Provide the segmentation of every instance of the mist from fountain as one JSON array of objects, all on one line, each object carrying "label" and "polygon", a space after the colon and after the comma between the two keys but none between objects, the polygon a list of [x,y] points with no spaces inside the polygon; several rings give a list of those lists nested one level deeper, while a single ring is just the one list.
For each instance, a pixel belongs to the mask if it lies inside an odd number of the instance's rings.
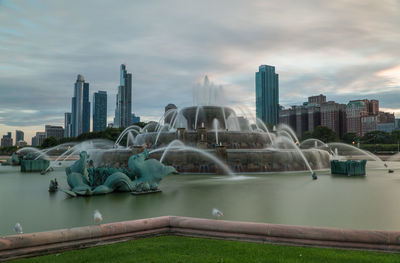
[{"label": "mist from fountain", "polygon": [[214,118],[213,121],[213,125],[215,133],[216,143],[216,145],[219,145],[218,139],[218,135],[219,123],[218,119]]},{"label": "mist from fountain", "polygon": [[369,161],[370,160],[375,161],[381,166],[384,168],[388,167],[387,166],[379,157],[366,150],[363,150],[352,145],[343,143],[335,142],[331,142],[333,143],[328,143],[327,146],[332,152],[334,152],[336,147],[338,153],[336,154],[339,156],[344,156],[348,157],[357,156],[362,156],[362,158],[370,157]]},{"label": "mist from fountain", "polygon": [[128,127],[122,132],[121,133],[115,142],[114,146],[117,147],[125,135],[126,135],[130,132],[132,132],[132,131],[136,133],[136,135],[140,134],[142,130],[139,126],[135,125],[132,125]]},{"label": "mist from fountain", "polygon": [[261,126],[267,134],[270,140],[272,147],[274,144],[274,142],[269,131],[267,127],[264,123],[263,121],[258,118],[256,118],[256,122],[258,122],[262,125]]},{"label": "mist from fountain", "polygon": [[[170,143],[169,143],[167,147],[165,147],[165,149],[160,159],[161,164],[162,163],[166,155],[172,147],[180,146],[184,146],[184,143],[182,141],[178,140],[174,140]],[[152,152],[156,152],[156,150],[154,150],[149,153],[150,155]],[[161,149],[160,147],[159,149]]]},{"label": "mist from fountain", "polygon": [[291,136],[295,143],[299,143],[299,140],[295,133],[288,125],[284,124],[279,124],[277,128],[278,133],[280,130],[285,131],[287,131]]},{"label": "mist from fountain", "polygon": [[300,143],[299,147],[302,149],[317,148],[324,147],[328,146],[324,142],[318,139],[310,138],[305,140]]},{"label": "mist from fountain", "polygon": [[52,168],[58,167],[60,163],[62,164],[63,162],[68,160],[72,155],[78,154],[82,151],[86,151],[90,156],[91,154],[91,158],[94,162],[96,160],[95,155],[101,155],[105,150],[114,148],[114,144],[112,141],[103,139],[96,139],[92,140],[88,140],[75,145],[63,153],[59,156],[53,161],[51,161],[49,167],[44,171],[47,172]]},{"label": "mist from fountain", "polygon": [[167,154],[172,150],[185,151],[190,151],[198,153],[203,156],[211,160],[221,167],[227,174],[231,176],[235,176],[235,175],[231,169],[223,162],[215,156],[205,151],[198,148],[193,147],[185,145],[184,143],[178,140],[174,140],[166,147],[164,147],[158,148],[149,152],[149,154],[158,152],[163,151],[162,157],[160,158],[160,162],[162,162]]},{"label": "mist from fountain", "polygon": [[[157,132],[166,125],[168,125],[165,123],[165,119],[169,119],[170,115],[172,115],[170,119],[171,120],[173,119],[175,114],[176,114],[177,110],[178,109],[169,109],[169,110],[165,112],[161,118],[159,120],[157,124],[156,129]],[[167,124],[170,126],[171,121]]]},{"label": "mist from fountain", "polygon": [[276,131],[276,134],[279,136],[284,136],[291,140],[293,140],[293,138],[288,131],[284,130],[278,130],[280,131]]},{"label": "mist from fountain", "polygon": [[36,160],[40,158],[40,157],[44,155],[49,156],[51,151],[56,150],[64,149],[67,150],[72,146],[78,144],[73,142],[69,142],[67,143],[66,143],[58,145],[45,149],[42,150],[42,154],[38,155],[34,160]]},{"label": "mist from fountain", "polygon": [[195,130],[197,129],[198,117],[199,113],[202,108],[202,107],[198,105],[197,107],[195,116],[194,129]]},{"label": "mist from fountain", "polygon": [[278,145],[281,143],[287,146],[293,147],[290,149],[292,149],[296,150],[299,155],[300,155],[304,162],[311,174],[312,176],[314,173],[314,172],[311,167],[307,159],[304,155],[301,150],[293,141],[286,137],[280,137],[276,138],[276,144]]},{"label": "mist from fountain", "polygon": [[130,131],[126,134],[128,134],[126,147],[129,147],[130,145],[134,145],[135,141],[135,137],[132,133],[132,131]]},{"label": "mist from fountain", "polygon": [[168,132],[168,129],[169,125],[163,125],[159,127],[161,127],[157,133],[157,135],[154,145],[157,146],[158,141],[161,134],[165,129],[166,127]]},{"label": "mist from fountain", "polygon": [[50,158],[47,154],[47,153],[42,150],[40,150],[34,147],[25,147],[17,150],[16,153],[21,153],[21,154],[26,152],[27,153],[33,153],[37,155],[35,158],[35,160],[42,156],[44,156],[44,159],[50,159]]}]

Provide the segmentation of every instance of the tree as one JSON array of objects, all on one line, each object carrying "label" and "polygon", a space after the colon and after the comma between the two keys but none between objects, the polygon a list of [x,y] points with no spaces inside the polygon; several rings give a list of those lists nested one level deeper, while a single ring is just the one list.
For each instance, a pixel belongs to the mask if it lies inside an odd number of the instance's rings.
[{"label": "tree", "polygon": [[390,134],[386,132],[382,131],[373,131],[367,133],[363,136],[360,139],[361,143],[368,144],[387,144],[392,143],[392,139]]},{"label": "tree", "polygon": [[342,139],[341,137],[342,142],[349,144],[353,144],[354,141],[354,143],[358,142],[359,138],[357,135],[357,133],[345,133],[344,135],[343,133]]},{"label": "tree", "polygon": [[393,130],[391,134],[391,137],[392,143],[397,144],[400,140],[400,130]]},{"label": "tree", "polygon": [[318,139],[326,143],[331,142],[338,141],[338,138],[336,132],[325,126],[317,126],[312,133],[312,138]]},{"label": "tree", "polygon": [[43,142],[41,146],[41,148],[47,148],[52,147],[58,145],[58,141],[56,137],[52,136],[47,138],[43,141]]},{"label": "tree", "polygon": [[301,141],[303,141],[311,138],[315,138],[313,136],[313,132],[311,131],[306,131],[302,134]]}]

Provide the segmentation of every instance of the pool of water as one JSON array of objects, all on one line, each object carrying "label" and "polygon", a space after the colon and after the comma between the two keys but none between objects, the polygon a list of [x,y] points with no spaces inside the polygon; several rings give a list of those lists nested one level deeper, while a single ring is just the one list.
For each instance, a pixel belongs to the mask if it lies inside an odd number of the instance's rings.
[{"label": "pool of water", "polygon": [[98,209],[102,214],[104,223],[168,215],[188,216],[204,218],[212,218],[211,211],[214,207],[224,212],[223,219],[297,225],[339,227],[361,229],[400,230],[400,163],[394,163],[389,165],[396,171],[389,174],[385,169],[368,168],[367,177],[351,177],[331,176],[329,171],[318,171],[318,180],[313,181],[309,173],[281,173],[261,175],[241,175],[233,177],[209,175],[168,175],[160,184],[161,193],[137,196],[126,193],[118,193],[100,196],[70,198],[64,192],[48,193],[49,179],[57,178],[61,188],[68,188],[64,171],[61,167],[46,175],[35,173],[19,173],[19,167],[0,166],[0,235],[13,234],[13,227],[16,222],[20,222],[25,233],[89,225],[93,224],[93,210]]}]

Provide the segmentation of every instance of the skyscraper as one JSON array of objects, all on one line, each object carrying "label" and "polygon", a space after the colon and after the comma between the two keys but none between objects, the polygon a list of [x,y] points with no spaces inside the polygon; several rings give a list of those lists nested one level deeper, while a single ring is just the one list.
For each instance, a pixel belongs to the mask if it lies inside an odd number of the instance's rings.
[{"label": "skyscraper", "polygon": [[106,129],[107,123],[107,95],[106,91],[97,91],[99,92],[93,94],[93,131],[101,131]]},{"label": "skyscraper", "polygon": [[11,132],[8,132],[7,135],[3,135],[2,139],[1,140],[1,146],[4,147],[8,147],[13,145],[13,141],[12,137]]},{"label": "skyscraper", "polygon": [[61,126],[45,125],[45,130],[46,138],[53,137],[54,137],[58,140],[62,138],[64,138],[64,130]]},{"label": "skyscraper", "polygon": [[128,127],[132,122],[131,116],[132,114],[132,74],[127,72],[126,67],[123,63],[120,67],[120,84],[118,88],[116,107],[114,122],[114,127]]},{"label": "skyscraper", "polygon": [[67,138],[72,137],[72,114],[68,112],[67,111],[64,115],[64,137]]},{"label": "skyscraper", "polygon": [[16,130],[16,140],[15,144],[16,142],[16,146],[19,141],[24,141],[24,132],[20,130]]},{"label": "skyscraper", "polygon": [[275,67],[267,65],[260,65],[259,68],[259,72],[256,72],[255,78],[256,90],[256,114],[257,118],[261,119],[265,123],[274,125],[278,123],[279,117],[279,76],[275,72]]},{"label": "skyscraper", "polygon": [[74,87],[74,96],[72,99],[72,137],[76,137],[82,133],[89,132],[90,130],[90,113],[89,90],[89,83],[86,83],[82,75],[78,75],[77,80]]}]

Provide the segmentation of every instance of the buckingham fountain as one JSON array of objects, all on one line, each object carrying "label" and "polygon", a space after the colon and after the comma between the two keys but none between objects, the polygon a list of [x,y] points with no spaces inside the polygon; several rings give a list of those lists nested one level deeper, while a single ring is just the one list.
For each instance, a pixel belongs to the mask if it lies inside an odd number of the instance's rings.
[{"label": "buckingham fountain", "polygon": [[[170,172],[201,174],[242,174],[297,171],[309,171],[314,179],[318,178],[313,170],[329,168],[332,155],[325,149],[312,148],[304,149],[299,148],[299,141],[295,134],[288,126],[278,125],[271,133],[263,122],[240,108],[240,115],[231,107],[223,105],[221,98],[221,88],[217,87],[210,83],[206,77],[200,91],[195,89],[195,106],[186,107],[179,109],[174,107],[166,111],[158,122],[151,122],[142,128],[135,125],[126,128],[120,135],[112,147],[97,147],[89,143],[76,145],[65,152],[63,157],[79,153],[83,150],[87,153],[78,163],[84,158],[85,168],[80,167],[80,178],[70,179],[77,174],[67,167],[68,182],[74,193],[81,195],[102,194],[114,191],[133,191],[137,189],[158,190],[153,186],[161,180],[148,182],[140,175],[134,175],[132,158],[147,156],[144,160],[158,160],[164,167],[171,167]],[[143,180],[141,185],[134,184],[137,179]],[[57,158],[55,162],[62,160]]]}]

